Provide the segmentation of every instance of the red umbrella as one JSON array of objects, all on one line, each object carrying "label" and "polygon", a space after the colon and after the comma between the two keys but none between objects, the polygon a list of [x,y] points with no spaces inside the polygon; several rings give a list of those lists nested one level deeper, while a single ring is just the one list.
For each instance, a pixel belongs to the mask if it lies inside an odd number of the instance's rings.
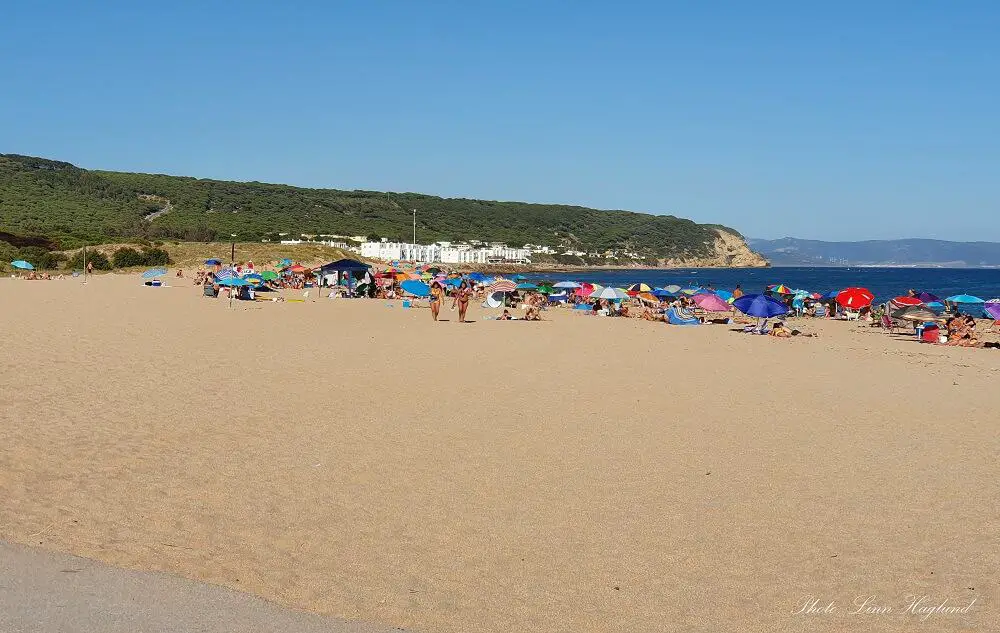
[{"label": "red umbrella", "polygon": [[868,289],[856,287],[852,287],[843,290],[837,295],[836,299],[837,303],[844,307],[851,308],[860,308],[870,305],[874,300],[874,296]]},{"label": "red umbrella", "polygon": [[893,299],[892,300],[893,303],[901,306],[909,306],[922,305],[923,302],[919,299],[915,297],[907,296],[900,296]]}]

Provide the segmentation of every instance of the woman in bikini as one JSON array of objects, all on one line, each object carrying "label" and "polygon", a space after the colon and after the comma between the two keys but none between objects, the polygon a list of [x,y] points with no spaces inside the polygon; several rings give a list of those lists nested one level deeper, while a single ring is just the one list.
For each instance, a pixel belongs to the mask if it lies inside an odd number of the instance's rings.
[{"label": "woman in bikini", "polygon": [[436,323],[438,319],[444,291],[440,283],[435,281],[431,286],[430,302],[430,307],[433,319]]},{"label": "woman in bikini", "polygon": [[455,294],[455,296],[452,307],[453,309],[457,303],[459,310],[459,322],[462,323],[466,322],[466,315],[471,295],[471,291],[467,280],[463,280]]}]

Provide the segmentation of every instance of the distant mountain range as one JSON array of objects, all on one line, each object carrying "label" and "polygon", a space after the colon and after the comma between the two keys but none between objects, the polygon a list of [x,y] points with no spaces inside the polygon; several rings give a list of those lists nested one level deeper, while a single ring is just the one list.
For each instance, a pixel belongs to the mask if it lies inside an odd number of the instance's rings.
[{"label": "distant mountain range", "polygon": [[789,238],[771,240],[750,238],[748,242],[751,248],[765,257],[775,266],[836,266],[975,267],[981,268],[1000,267],[1000,242],[958,242],[928,239],[875,240],[850,242],[835,242]]}]

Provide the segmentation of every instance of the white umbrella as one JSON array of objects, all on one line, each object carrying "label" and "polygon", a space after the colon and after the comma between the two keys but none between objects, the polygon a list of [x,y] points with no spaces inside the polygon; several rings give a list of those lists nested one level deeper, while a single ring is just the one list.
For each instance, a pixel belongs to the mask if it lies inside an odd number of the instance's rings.
[{"label": "white umbrella", "polygon": [[623,300],[629,298],[627,292],[620,288],[606,287],[599,291],[595,292],[590,295],[591,298],[611,300]]},{"label": "white umbrella", "polygon": [[573,289],[582,287],[582,284],[572,281],[564,281],[556,283],[552,286],[555,288],[568,288]]}]

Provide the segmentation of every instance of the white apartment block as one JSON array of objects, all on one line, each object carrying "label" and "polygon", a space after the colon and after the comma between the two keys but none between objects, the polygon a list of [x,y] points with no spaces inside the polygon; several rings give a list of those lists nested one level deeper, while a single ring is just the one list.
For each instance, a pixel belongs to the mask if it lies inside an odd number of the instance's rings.
[{"label": "white apartment block", "polygon": [[530,250],[522,248],[512,248],[502,244],[495,244],[488,247],[475,248],[470,245],[452,245],[449,241],[428,245],[423,245],[381,241],[379,242],[365,242],[361,244],[360,252],[363,257],[388,261],[422,262],[429,263],[436,262],[456,264],[515,263],[530,263]]}]

